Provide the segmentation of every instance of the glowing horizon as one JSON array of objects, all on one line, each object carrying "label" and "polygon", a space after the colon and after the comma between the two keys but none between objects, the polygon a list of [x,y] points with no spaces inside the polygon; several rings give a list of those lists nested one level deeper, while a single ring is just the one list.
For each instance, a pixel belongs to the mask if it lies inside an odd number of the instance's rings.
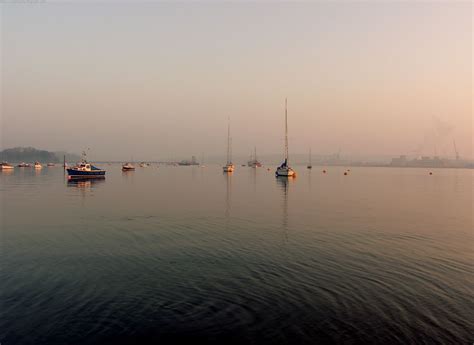
[{"label": "glowing horizon", "polygon": [[49,3],[1,4],[2,18],[2,147],[31,146],[45,149],[81,152],[84,147],[92,147],[98,158],[121,159],[132,155],[146,159],[175,156],[225,155],[227,119],[231,118],[234,155],[248,155],[256,145],[262,155],[283,152],[284,98],[288,97],[290,153],[304,153],[311,147],[315,155],[334,153],[340,148],[349,155],[386,155],[415,154],[453,156],[453,139],[462,157],[472,158],[473,146],[472,95],[472,3],[422,3],[248,3],[244,4],[152,3],[131,4]]}]

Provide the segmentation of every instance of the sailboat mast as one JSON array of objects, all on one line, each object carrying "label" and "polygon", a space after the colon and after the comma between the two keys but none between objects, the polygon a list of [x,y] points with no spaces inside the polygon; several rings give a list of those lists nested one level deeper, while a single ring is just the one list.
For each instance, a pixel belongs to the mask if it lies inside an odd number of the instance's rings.
[{"label": "sailboat mast", "polygon": [[230,162],[230,120],[229,118],[228,125],[228,130],[227,147],[227,164],[231,163]]},{"label": "sailboat mast", "polygon": [[254,157],[255,161],[257,161],[256,146],[254,148]]},{"label": "sailboat mast", "polygon": [[287,98],[285,98],[285,160],[287,163],[288,164],[289,155],[288,154],[288,133],[287,116]]}]

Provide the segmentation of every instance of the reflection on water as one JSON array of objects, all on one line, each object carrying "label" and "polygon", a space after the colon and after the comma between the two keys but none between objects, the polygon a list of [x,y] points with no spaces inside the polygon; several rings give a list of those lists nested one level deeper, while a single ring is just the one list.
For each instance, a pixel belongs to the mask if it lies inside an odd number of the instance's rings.
[{"label": "reflection on water", "polygon": [[285,241],[286,243],[288,240],[288,197],[290,186],[290,184],[294,182],[294,177],[289,177],[280,176],[275,178],[280,190],[281,194],[281,207],[282,223],[282,227],[284,235]]},{"label": "reflection on water", "polygon": [[227,223],[227,225],[230,220],[231,205],[232,195],[232,173],[223,173],[224,177],[226,180],[226,189],[225,212],[225,216]]},{"label": "reflection on water", "polygon": [[82,179],[79,178],[75,179],[68,179],[67,182],[67,186],[70,187],[75,187],[83,189],[90,189],[92,186],[99,185],[105,182],[105,178],[88,178]]},{"label": "reflection on water", "polygon": [[135,178],[135,171],[133,170],[123,170],[122,169],[121,174],[123,180],[128,182],[129,183],[133,183]]},{"label": "reflection on water", "polygon": [[14,169],[0,169],[0,173],[3,175],[12,175],[14,173]]},{"label": "reflection on water", "polygon": [[[76,178],[71,179],[67,179],[67,188],[74,188],[78,192],[81,198],[84,203],[86,196],[92,196],[95,189],[96,188],[105,182],[105,178],[88,178],[84,179]],[[82,206],[84,205],[82,202]]]},{"label": "reflection on water", "polygon": [[298,179],[274,177],[273,171],[239,168],[232,174],[222,174],[222,167],[210,164],[203,173],[179,167],[140,170],[123,174],[118,163],[107,169],[107,179],[64,182],[64,173],[58,169],[44,169],[40,176],[30,169],[12,174],[0,174],[2,240],[0,254],[1,307],[0,340],[2,344],[101,344],[176,343],[192,339],[196,342],[258,344],[378,343],[463,344],[472,341],[473,280],[472,275],[472,171],[440,169],[431,177],[424,169],[354,168],[349,177],[343,177],[344,168],[331,167],[331,173],[307,172],[303,169]]}]

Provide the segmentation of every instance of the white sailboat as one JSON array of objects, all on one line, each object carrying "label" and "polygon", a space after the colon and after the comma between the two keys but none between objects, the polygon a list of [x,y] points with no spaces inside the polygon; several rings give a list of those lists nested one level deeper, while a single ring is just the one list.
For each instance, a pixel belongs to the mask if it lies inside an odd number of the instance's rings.
[{"label": "white sailboat", "polygon": [[133,171],[135,170],[135,166],[131,163],[128,162],[122,165],[122,171]]},{"label": "white sailboat", "polygon": [[253,157],[251,157],[247,164],[248,166],[253,168],[262,167],[262,164],[259,162],[257,158],[256,147],[254,149],[254,153]]},{"label": "white sailboat", "polygon": [[223,167],[223,171],[226,173],[232,173],[234,170],[234,165],[232,162],[232,154],[231,147],[230,128],[230,123],[229,121],[228,127],[228,131],[227,150],[227,162],[226,166]]},{"label": "white sailboat", "polygon": [[288,135],[287,114],[287,100],[285,97],[285,159],[283,163],[278,167],[275,173],[276,177],[295,177],[296,173],[289,165],[288,143]]}]

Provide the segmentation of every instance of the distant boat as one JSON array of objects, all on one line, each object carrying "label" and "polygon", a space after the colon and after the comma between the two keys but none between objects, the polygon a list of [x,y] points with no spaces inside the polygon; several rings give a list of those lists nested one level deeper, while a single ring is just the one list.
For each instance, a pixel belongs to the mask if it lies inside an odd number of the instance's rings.
[{"label": "distant boat", "polygon": [[1,164],[0,162],[0,170],[10,170],[14,169],[14,166],[6,162],[2,162]]},{"label": "distant boat", "polygon": [[73,167],[66,169],[68,174],[68,179],[79,178],[105,178],[106,171],[102,169],[98,168],[87,162],[86,158],[86,154],[87,153],[83,152],[83,157],[80,163]]},{"label": "distant boat", "polygon": [[138,165],[143,168],[143,167],[147,167],[149,165],[147,163],[143,162]]},{"label": "distant boat", "polygon": [[307,167],[307,169],[312,169],[312,165],[311,154],[311,147],[309,150],[309,163]]},{"label": "distant boat", "polygon": [[28,163],[23,162],[19,164],[18,163],[18,167],[28,167],[32,166]]},{"label": "distant boat", "polygon": [[258,160],[257,158],[256,147],[254,149],[254,154],[248,162],[248,166],[253,168],[262,167],[262,165]]},{"label": "distant boat", "polygon": [[48,163],[47,166],[49,167],[53,167],[56,165],[53,163]]},{"label": "distant boat", "polygon": [[228,127],[228,131],[227,150],[227,164],[223,167],[223,171],[226,173],[232,173],[234,170],[234,165],[232,162],[231,142],[230,133],[230,123],[229,121]]},{"label": "distant boat", "polygon": [[135,170],[135,166],[132,164],[127,162],[123,165],[122,166],[122,171],[133,171]]},{"label": "distant boat", "polygon": [[178,163],[178,165],[183,166],[196,166],[200,164],[197,161],[195,156],[192,156],[191,160],[182,160],[182,161]]},{"label": "distant boat", "polygon": [[275,173],[276,177],[295,177],[296,173],[289,165],[288,143],[288,135],[287,114],[287,99],[285,99],[285,159],[283,163],[278,167]]},{"label": "distant boat", "polygon": [[39,162],[35,162],[34,165],[34,169],[40,170],[41,168],[42,170],[42,166]]}]

